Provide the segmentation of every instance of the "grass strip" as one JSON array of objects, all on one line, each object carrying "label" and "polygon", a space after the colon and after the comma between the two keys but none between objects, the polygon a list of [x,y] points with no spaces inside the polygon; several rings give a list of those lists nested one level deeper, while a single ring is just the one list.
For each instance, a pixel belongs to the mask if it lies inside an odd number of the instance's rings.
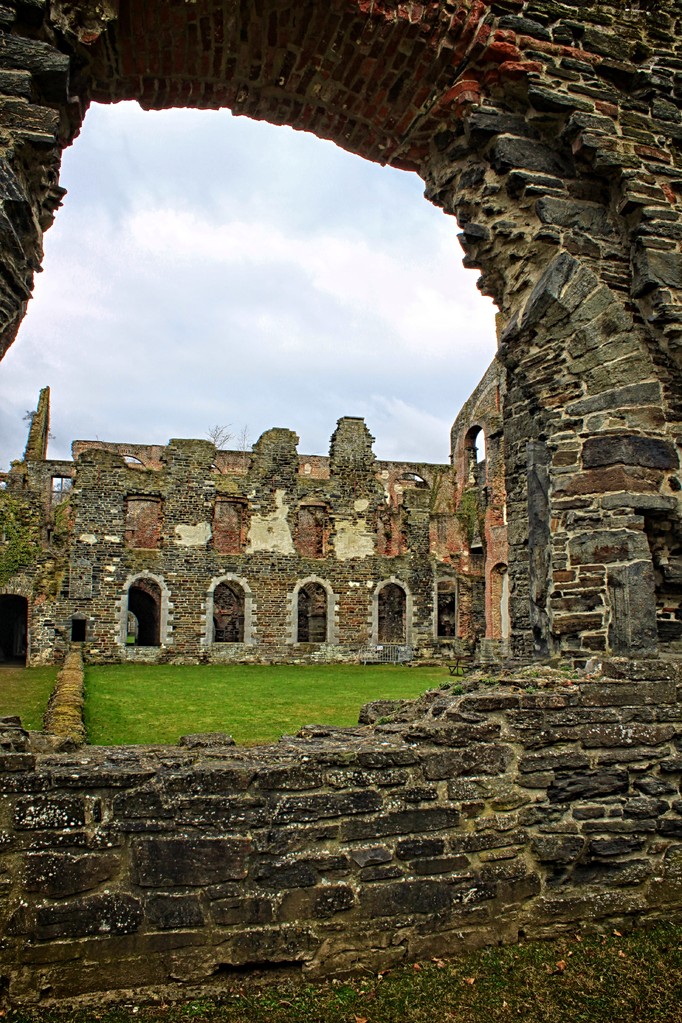
[{"label": "grass strip", "polygon": [[130,1003],[123,1006],[57,1010],[17,1009],[6,1012],[8,1023],[188,1023],[429,1023],[556,1023],[679,1023],[682,1019],[682,926],[663,924],[623,935],[614,930],[605,935],[574,935],[547,942],[525,942],[514,946],[488,948],[447,960],[439,958],[349,980],[311,984],[300,981],[257,985],[237,977],[227,995],[219,1000],[201,999],[170,1005],[141,1006]]},{"label": "grass strip", "polygon": [[238,744],[251,745],[276,741],[283,734],[292,734],[306,724],[356,725],[361,705],[372,700],[412,698],[449,680],[447,667],[424,668],[384,665],[154,665],[124,664],[86,667],[85,679],[86,692],[85,715],[89,743],[99,745],[175,743],[182,734],[217,731],[230,733]]},{"label": "grass strip", "polygon": [[0,668],[0,717],[19,715],[24,727],[30,730],[41,730],[43,726],[43,718],[49,698],[56,681],[58,670],[57,666],[31,668],[3,665]]}]

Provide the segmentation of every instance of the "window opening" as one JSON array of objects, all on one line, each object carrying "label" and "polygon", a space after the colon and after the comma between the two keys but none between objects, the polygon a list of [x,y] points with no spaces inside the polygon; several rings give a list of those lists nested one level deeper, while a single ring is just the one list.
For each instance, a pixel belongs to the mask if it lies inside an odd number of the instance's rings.
[{"label": "window opening", "polygon": [[318,643],[324,643],[327,639],[327,593],[322,585],[318,583],[311,582],[302,587],[298,594],[297,642]]},{"label": "window opening", "polygon": [[214,643],[244,643],[244,612],[245,604],[244,591],[235,583],[222,582],[215,588],[213,598],[213,615]]},{"label": "window opening", "polygon": [[213,544],[215,552],[225,554],[234,554],[241,553],[244,545],[245,507],[243,502],[229,499],[218,499],[215,504],[213,516]]},{"label": "window opening", "polygon": [[68,497],[73,487],[73,480],[71,477],[55,476],[51,480],[51,505],[54,506],[63,500]]},{"label": "window opening", "polygon": [[378,643],[406,643],[406,593],[402,587],[392,582],[382,587],[378,595]]},{"label": "window opening", "polygon": [[126,501],[125,541],[127,546],[148,549],[155,549],[160,547],[161,533],[161,499],[138,496],[129,496]]},{"label": "window opening", "polygon": [[299,508],[297,526],[297,545],[299,552],[302,556],[317,559],[323,558],[325,551],[325,536],[327,516],[326,506],[321,505],[304,505]]},{"label": "window opening", "polygon": [[456,583],[452,581],[443,581],[438,583],[437,594],[437,638],[454,638],[457,634],[457,604]]}]

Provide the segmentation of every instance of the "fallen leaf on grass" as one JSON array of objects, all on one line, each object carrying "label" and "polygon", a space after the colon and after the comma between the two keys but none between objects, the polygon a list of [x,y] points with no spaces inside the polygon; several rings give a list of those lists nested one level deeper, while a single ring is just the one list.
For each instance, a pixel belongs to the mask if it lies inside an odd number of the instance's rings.
[{"label": "fallen leaf on grass", "polygon": [[469,986],[474,985],[476,981],[476,977],[467,977],[463,978],[464,983],[468,984]]},{"label": "fallen leaf on grass", "polygon": [[623,959],[627,958],[626,954],[621,950],[619,950],[618,953],[618,957]]},{"label": "fallen leaf on grass", "polygon": [[354,1023],[368,1023],[368,1019],[365,1017],[354,1016]]},{"label": "fallen leaf on grass", "polygon": [[422,967],[421,966],[419,963],[415,963],[413,964],[413,968],[416,972],[417,971],[421,970]]},{"label": "fallen leaf on grass", "polygon": [[437,966],[437,968],[441,969],[445,968],[446,964],[443,960],[433,956],[431,961]]}]

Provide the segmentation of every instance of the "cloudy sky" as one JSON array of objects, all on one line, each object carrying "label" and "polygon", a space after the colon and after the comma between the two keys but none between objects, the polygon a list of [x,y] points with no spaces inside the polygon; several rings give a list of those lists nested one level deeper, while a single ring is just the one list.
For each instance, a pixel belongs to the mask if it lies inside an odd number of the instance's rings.
[{"label": "cloudy sky", "polygon": [[164,444],[172,437],[204,437],[214,424],[229,425],[237,436],[247,427],[252,442],[270,426],[286,426],[300,434],[300,452],[325,453],[337,419],[343,415],[363,415],[376,439],[378,457],[447,461],[449,426],[494,354],[494,306],[475,289],[476,273],[462,269],[456,222],[424,201],[418,176],[372,165],[308,134],[231,116],[228,112],[171,111],[147,114],[131,103],[90,109],[81,135],[64,156],[62,183],[69,192],[45,241],[45,262],[17,341],[0,364],[0,469],[22,453],[26,434],[25,412],[35,407],[39,388],[49,383],[52,393],[52,458],[68,457],[72,438]]}]

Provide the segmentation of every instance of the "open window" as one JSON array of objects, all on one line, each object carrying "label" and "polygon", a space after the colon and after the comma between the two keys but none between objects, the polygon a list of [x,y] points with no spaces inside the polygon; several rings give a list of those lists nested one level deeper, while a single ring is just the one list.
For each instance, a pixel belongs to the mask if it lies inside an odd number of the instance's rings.
[{"label": "open window", "polygon": [[401,585],[391,582],[386,584],[378,591],[378,643],[404,644],[406,640],[406,611],[407,603],[405,590]]},{"label": "open window", "polygon": [[213,593],[213,643],[244,643],[245,607],[245,594],[241,586],[235,582],[222,582],[215,589]]},{"label": "open window", "polygon": [[246,503],[242,500],[231,498],[218,498],[214,506],[212,536],[214,550],[220,554],[238,554],[242,552],[246,538]]},{"label": "open window", "polygon": [[302,586],[298,592],[297,607],[297,624],[296,641],[302,643],[323,643],[327,642],[328,626],[328,593],[320,583],[310,582]]},{"label": "open window", "polygon": [[51,506],[53,507],[60,503],[68,497],[73,487],[73,478],[66,476],[53,476],[51,479]]}]

